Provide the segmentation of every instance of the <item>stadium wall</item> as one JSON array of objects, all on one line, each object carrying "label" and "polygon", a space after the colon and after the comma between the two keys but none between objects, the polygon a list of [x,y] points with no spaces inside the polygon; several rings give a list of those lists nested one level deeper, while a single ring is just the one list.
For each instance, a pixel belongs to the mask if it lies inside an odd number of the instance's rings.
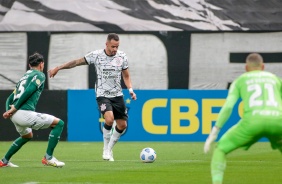
[{"label": "stadium wall", "polygon": [[[251,52],[257,52],[262,54],[267,64],[267,69],[281,77],[282,36],[282,32],[204,32],[176,31],[162,32],[152,31],[150,32],[120,32],[121,41],[119,49],[125,51],[129,59],[129,65],[131,76],[135,89],[155,90],[178,89],[227,89],[230,84],[244,69],[244,60],[247,54]],[[68,61],[82,57],[90,51],[98,49],[104,48],[107,33],[88,32],[7,32],[5,33],[0,33],[0,46],[1,50],[0,55],[0,84],[1,90],[12,90],[15,84],[28,67],[26,62],[29,55],[36,51],[42,53],[46,60],[44,72],[47,76],[47,70]],[[53,79],[46,78],[45,89],[50,90],[89,89],[94,88],[95,74],[94,66],[89,67],[85,66],[63,71]]]},{"label": "stadium wall", "polygon": [[[193,91],[226,90],[235,78],[244,71],[244,61],[247,54],[251,52],[257,52],[262,54],[267,64],[265,68],[281,77],[282,64],[282,32],[219,32],[161,31],[150,31],[148,32],[118,32],[121,37],[120,49],[126,52],[129,58],[132,81],[136,90],[146,90],[150,91],[161,90],[161,94],[180,89],[186,91],[188,89]],[[27,56],[36,51],[42,53],[45,58],[45,67],[44,72],[47,76],[48,69],[70,60],[84,56],[88,51],[104,48],[107,32],[1,32],[0,37],[0,96],[1,112],[4,112],[5,101],[8,95],[14,88],[15,84],[28,68]],[[69,118],[72,113],[68,114],[71,107],[67,101],[69,90],[83,90],[94,89],[95,71],[92,65],[62,71],[53,79],[46,78],[45,90],[38,104],[38,112],[48,112],[63,119],[67,124],[61,140],[79,140],[68,135],[67,127],[76,125],[68,123],[74,120]],[[0,140],[12,140],[18,136],[12,124],[1,116],[0,129]],[[49,130],[35,132],[35,140],[47,140]],[[180,140],[184,136],[168,136],[160,135],[151,140]],[[204,139],[191,134],[186,140],[200,140]],[[89,140],[99,140],[95,138],[90,136]],[[143,92],[139,95],[138,104]],[[169,95],[163,98],[173,98]]]}]

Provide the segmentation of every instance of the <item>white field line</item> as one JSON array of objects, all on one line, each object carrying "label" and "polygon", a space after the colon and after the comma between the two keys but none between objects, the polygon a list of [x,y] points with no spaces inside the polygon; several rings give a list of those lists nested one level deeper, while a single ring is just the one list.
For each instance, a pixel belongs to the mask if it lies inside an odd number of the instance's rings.
[{"label": "white field line", "polygon": [[[169,163],[203,163],[210,162],[210,160],[190,160],[186,159],[188,160],[160,160],[162,161],[156,160],[156,161],[164,163],[164,162]],[[246,160],[240,161],[228,160],[227,158],[227,162],[232,162],[237,163],[235,162],[242,163],[267,163],[274,162],[273,160]],[[87,163],[94,162],[107,162],[107,161],[100,159],[102,160],[64,160],[64,162],[89,162]],[[36,161],[33,159],[15,159],[14,162],[31,162]],[[113,162],[141,162],[141,160],[116,160]],[[279,161],[275,160],[275,164],[276,163],[282,163],[282,161]],[[32,184],[34,183],[30,183],[28,184]]]},{"label": "white field line", "polygon": [[19,184],[47,184],[51,183],[56,184],[95,184],[93,183],[98,184],[102,184],[104,183],[89,182],[26,182],[22,183]]}]

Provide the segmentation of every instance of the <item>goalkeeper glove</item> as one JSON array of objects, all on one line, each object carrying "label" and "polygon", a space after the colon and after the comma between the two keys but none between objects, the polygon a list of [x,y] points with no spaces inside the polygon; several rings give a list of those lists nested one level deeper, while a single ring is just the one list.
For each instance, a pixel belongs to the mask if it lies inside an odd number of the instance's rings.
[{"label": "goalkeeper glove", "polygon": [[220,128],[216,126],[215,125],[212,129],[211,133],[210,134],[206,140],[205,143],[204,148],[204,152],[207,153],[209,152],[211,144],[217,139],[219,131],[220,131]]}]

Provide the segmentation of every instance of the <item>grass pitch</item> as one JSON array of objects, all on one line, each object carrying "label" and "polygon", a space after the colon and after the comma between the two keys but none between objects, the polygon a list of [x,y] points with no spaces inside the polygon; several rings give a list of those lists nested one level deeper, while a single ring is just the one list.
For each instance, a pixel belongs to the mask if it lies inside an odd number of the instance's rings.
[{"label": "grass pitch", "polygon": [[[203,143],[177,142],[124,142],[120,141],[114,148],[114,156],[115,162],[102,161],[102,142],[59,142],[54,155],[60,160],[66,163],[66,167],[60,168],[49,167],[41,165],[41,159],[45,152],[47,142],[34,142],[30,141],[10,160],[15,164],[19,165],[19,168],[0,168],[0,184],[77,184],[112,183],[131,183],[135,184],[152,183],[165,183],[176,184],[180,183],[199,184],[204,184],[211,183],[210,170],[210,161],[212,153],[206,154],[203,153]],[[277,151],[271,151],[269,143],[256,143],[249,151],[237,150],[227,156],[227,167],[224,179],[224,183],[233,184],[259,184],[282,183],[281,170],[281,154]],[[142,163],[139,158],[140,151],[146,147],[152,147],[157,153],[157,160],[153,163]],[[4,155],[12,142],[0,142],[0,158]]]}]

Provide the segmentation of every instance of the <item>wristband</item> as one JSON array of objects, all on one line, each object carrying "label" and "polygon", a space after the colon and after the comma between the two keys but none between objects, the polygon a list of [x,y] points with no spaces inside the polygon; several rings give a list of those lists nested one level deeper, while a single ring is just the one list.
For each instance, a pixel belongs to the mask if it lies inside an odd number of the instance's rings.
[{"label": "wristband", "polygon": [[133,89],[131,88],[128,89],[130,93],[133,93]]}]

